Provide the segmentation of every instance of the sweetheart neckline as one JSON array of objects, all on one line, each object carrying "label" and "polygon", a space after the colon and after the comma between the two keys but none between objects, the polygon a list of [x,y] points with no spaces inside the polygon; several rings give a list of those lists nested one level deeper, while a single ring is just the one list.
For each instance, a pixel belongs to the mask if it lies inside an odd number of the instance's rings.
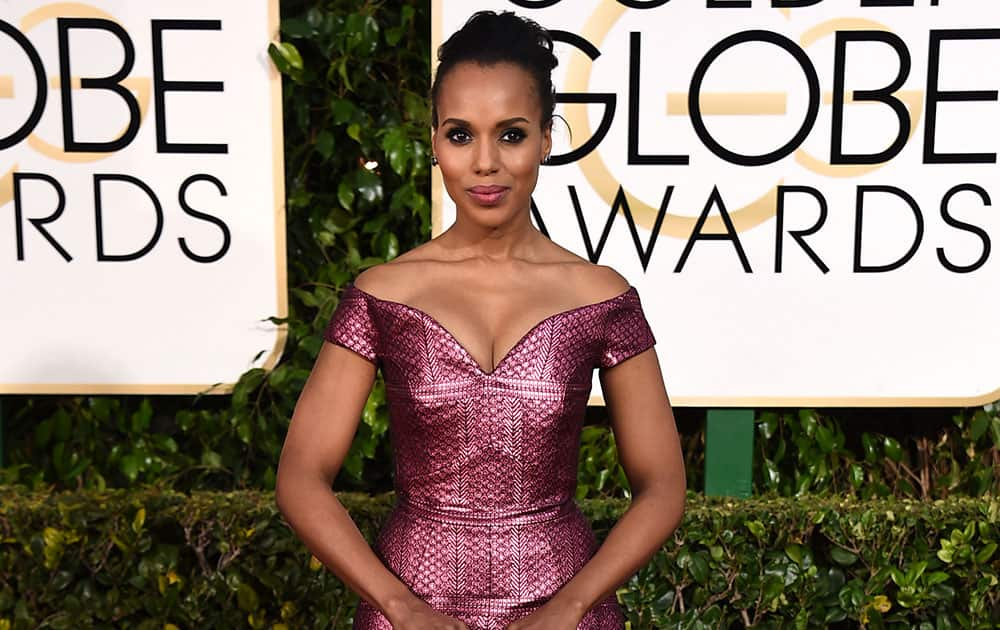
[{"label": "sweetheart neckline", "polygon": [[356,286],[353,282],[349,282],[346,286],[353,289],[363,296],[376,302],[402,307],[423,316],[455,343],[468,361],[480,375],[488,377],[496,374],[514,352],[538,329],[544,324],[558,317],[565,316],[584,309],[600,306],[624,298],[637,289],[633,285],[629,285],[628,289],[614,296],[602,300],[573,307],[548,315],[531,326],[514,344],[503,356],[490,372],[486,372],[461,341],[434,316],[420,308],[412,305],[375,296]]}]

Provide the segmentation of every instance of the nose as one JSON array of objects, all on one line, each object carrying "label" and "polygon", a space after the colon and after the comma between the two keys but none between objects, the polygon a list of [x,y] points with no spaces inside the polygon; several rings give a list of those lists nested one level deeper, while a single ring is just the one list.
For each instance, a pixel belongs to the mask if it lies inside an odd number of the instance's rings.
[{"label": "nose", "polygon": [[493,142],[477,142],[473,166],[474,170],[477,175],[488,175],[496,172],[499,167],[499,149]]}]

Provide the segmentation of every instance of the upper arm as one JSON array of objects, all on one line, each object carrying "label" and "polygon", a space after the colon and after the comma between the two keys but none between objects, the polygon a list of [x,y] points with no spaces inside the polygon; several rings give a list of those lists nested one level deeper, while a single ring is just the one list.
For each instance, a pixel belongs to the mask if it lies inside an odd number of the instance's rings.
[{"label": "upper arm", "polygon": [[686,486],[683,459],[673,413],[665,387],[655,348],[651,347],[609,368],[602,368],[599,373],[606,406],[609,413],[621,464],[634,494],[657,484],[666,484],[683,493]]},{"label": "upper arm", "polygon": [[324,331],[324,342],[295,407],[279,463],[279,477],[294,470],[320,475],[332,481],[341,467],[353,440],[364,408],[373,386],[377,369],[378,345],[377,331],[366,303],[357,292],[342,292],[340,301]]},{"label": "upper arm", "polygon": [[605,403],[609,413],[621,463],[634,493],[657,484],[666,484],[683,493],[685,486],[685,473],[678,434],[655,348],[656,341],[637,294],[609,310],[603,326],[598,367]]}]

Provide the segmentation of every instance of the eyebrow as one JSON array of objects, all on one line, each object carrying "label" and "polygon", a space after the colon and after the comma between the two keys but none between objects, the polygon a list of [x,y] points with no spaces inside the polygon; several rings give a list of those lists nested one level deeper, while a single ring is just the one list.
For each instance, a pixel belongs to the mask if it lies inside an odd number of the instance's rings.
[{"label": "eyebrow", "polygon": [[[511,117],[513,118],[506,119],[497,123],[496,128],[504,127],[519,122],[530,124],[529,120],[523,117]],[[458,126],[469,127],[473,126],[468,121],[456,118],[448,118],[441,123],[442,126],[450,123]]]}]

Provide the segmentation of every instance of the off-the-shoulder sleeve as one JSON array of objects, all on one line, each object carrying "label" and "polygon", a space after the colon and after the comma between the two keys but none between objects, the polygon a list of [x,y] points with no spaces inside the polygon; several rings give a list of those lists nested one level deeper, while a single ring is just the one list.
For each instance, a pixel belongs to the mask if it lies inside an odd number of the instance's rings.
[{"label": "off-the-shoulder sleeve", "polygon": [[378,349],[378,331],[371,312],[373,306],[363,293],[352,284],[348,284],[341,293],[340,300],[325,329],[324,339],[330,342],[350,349],[373,363],[377,363]]},{"label": "off-the-shoulder sleeve", "polygon": [[656,340],[644,313],[637,291],[633,288],[620,301],[616,301],[608,310],[604,319],[602,344],[598,363],[601,368],[611,367],[647,349],[655,344]]}]

